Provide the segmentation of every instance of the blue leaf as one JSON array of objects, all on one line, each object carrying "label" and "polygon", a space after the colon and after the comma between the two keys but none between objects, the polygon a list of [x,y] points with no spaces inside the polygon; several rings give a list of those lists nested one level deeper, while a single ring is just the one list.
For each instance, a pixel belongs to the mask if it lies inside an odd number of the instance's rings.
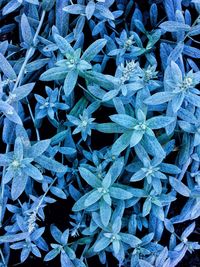
[{"label": "blue leaf", "polygon": [[130,145],[130,141],[132,134],[132,132],[126,132],[120,136],[115,142],[112,146],[112,149],[111,150],[113,155],[118,155]]},{"label": "blue leaf", "polygon": [[81,58],[82,59],[89,62],[94,59],[95,56],[103,49],[107,42],[107,40],[105,39],[98,39],[98,40],[94,42],[86,49]]},{"label": "blue leaf", "polygon": [[85,13],[85,6],[80,4],[72,4],[74,5],[69,5],[63,8],[63,10],[71,14],[76,14],[74,15],[78,14]]},{"label": "blue leaf", "polygon": [[166,31],[173,32],[186,31],[190,31],[190,26],[183,23],[178,22],[174,21],[168,21],[161,23],[159,26],[160,28],[165,30]]},{"label": "blue leaf", "polygon": [[186,197],[189,197],[190,195],[190,189],[180,181],[177,179],[171,176],[170,175],[169,181],[172,187],[180,194]]},{"label": "blue leaf", "polygon": [[91,186],[95,188],[100,187],[101,185],[101,183],[99,179],[91,172],[85,168],[81,167],[80,166],[79,170],[81,177]]},{"label": "blue leaf", "polygon": [[77,82],[78,75],[78,71],[76,69],[74,70],[69,71],[67,75],[66,76],[64,83],[64,91],[66,96],[68,97],[72,92]]},{"label": "blue leaf", "polygon": [[168,102],[172,100],[174,96],[174,94],[170,92],[158,92],[144,100],[144,103],[148,105],[157,105],[162,104]]},{"label": "blue leaf", "polygon": [[16,79],[16,75],[15,72],[10,64],[7,60],[3,55],[3,54],[0,53],[0,68],[6,77],[10,79],[10,80],[14,80]]},{"label": "blue leaf", "polygon": [[95,3],[93,1],[89,1],[89,2],[86,7],[85,11],[87,19],[90,20],[94,13],[95,9]]},{"label": "blue leaf", "polygon": [[24,42],[28,44],[30,47],[31,43],[32,45],[33,37],[31,29],[27,16],[24,13],[21,18],[21,27],[22,35]]},{"label": "blue leaf", "polygon": [[192,57],[193,58],[200,58],[200,50],[197,48],[186,45],[184,45],[183,53],[187,55],[188,56]]},{"label": "blue leaf", "polygon": [[71,46],[66,39],[61,36],[57,34],[55,34],[54,37],[54,39],[57,45],[61,52],[61,53],[66,54],[72,55],[74,54],[74,50]]}]

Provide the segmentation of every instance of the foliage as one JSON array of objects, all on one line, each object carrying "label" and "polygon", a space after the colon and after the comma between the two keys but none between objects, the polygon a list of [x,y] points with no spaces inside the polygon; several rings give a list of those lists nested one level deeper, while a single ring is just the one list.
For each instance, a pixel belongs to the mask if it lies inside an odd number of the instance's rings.
[{"label": "foliage", "polygon": [[[0,224],[2,228],[0,239],[0,266],[12,266],[14,251],[17,249],[20,263],[27,262],[31,257],[43,259],[48,266],[82,267],[90,266],[90,257],[100,261],[101,265],[112,266],[116,259],[119,266],[143,267],[170,267],[177,266],[187,252],[191,253],[200,247],[193,234],[200,215],[200,93],[199,89],[200,73],[198,62],[200,55],[198,36],[200,32],[200,0],[183,0],[147,1],[127,0],[10,0],[0,0],[2,26],[0,30],[0,133],[1,137],[0,154]],[[55,205],[68,208],[67,220],[64,214],[60,214],[62,223],[57,222]],[[48,217],[49,213],[54,214],[50,221]]]}]

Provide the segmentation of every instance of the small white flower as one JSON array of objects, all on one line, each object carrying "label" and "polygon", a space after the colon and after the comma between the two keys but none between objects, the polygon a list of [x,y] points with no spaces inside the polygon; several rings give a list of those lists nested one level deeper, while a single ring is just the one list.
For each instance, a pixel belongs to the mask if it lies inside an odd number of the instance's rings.
[{"label": "small white flower", "polygon": [[132,35],[125,41],[124,46],[124,48],[128,50],[130,49],[134,42],[133,39],[133,35]]},{"label": "small white flower", "polygon": [[11,167],[18,168],[21,164],[18,160],[14,160],[11,165],[13,166]]},{"label": "small white flower", "polygon": [[87,126],[88,122],[85,120],[82,121],[82,126],[85,127]]},{"label": "small white flower", "polygon": [[9,108],[8,111],[7,109],[5,113],[8,115],[13,115],[14,113],[12,108]]},{"label": "small white flower", "polygon": [[37,220],[36,214],[37,213],[33,212],[28,219],[28,232],[31,233],[33,232],[36,226],[36,218]]}]

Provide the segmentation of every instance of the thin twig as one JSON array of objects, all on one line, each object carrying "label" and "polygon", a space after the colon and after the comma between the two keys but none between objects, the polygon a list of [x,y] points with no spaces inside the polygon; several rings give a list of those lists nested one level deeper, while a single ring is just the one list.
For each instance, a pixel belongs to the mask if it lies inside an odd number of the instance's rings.
[{"label": "thin twig", "polygon": [[22,65],[16,81],[13,89],[14,91],[17,88],[23,75],[27,64],[35,48],[36,42],[44,20],[46,12],[44,11],[43,10],[40,21],[35,34],[33,40],[33,46],[32,46],[28,49],[26,54],[25,59]]}]

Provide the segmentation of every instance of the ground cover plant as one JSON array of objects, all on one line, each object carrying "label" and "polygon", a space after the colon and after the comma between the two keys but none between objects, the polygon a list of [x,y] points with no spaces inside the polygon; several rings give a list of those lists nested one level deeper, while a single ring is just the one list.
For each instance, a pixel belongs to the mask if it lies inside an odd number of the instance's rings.
[{"label": "ground cover plant", "polygon": [[199,87],[200,73],[198,65],[200,56],[199,44],[200,22],[200,0],[54,0],[0,0],[1,13],[0,48],[0,172],[1,179],[0,192],[0,266],[41,266],[86,267],[98,266],[151,267],[200,266],[200,257],[198,256],[200,231],[200,95]]}]

